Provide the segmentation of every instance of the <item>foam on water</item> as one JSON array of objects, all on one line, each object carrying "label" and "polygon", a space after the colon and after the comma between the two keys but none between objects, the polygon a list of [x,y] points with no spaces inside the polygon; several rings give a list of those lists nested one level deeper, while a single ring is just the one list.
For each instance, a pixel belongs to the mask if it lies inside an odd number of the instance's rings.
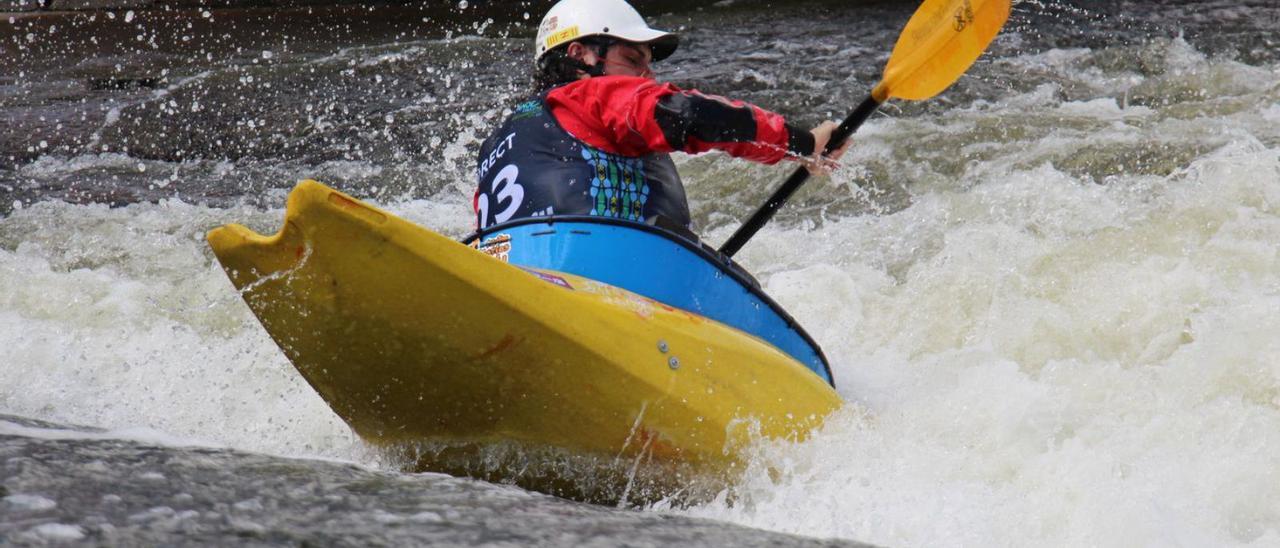
[{"label": "foam on water", "polygon": [[35,542],[43,541],[48,542],[64,542],[80,540],[85,536],[83,531],[79,526],[55,523],[40,524],[19,536],[20,539]]},{"label": "foam on water", "polygon": [[[771,230],[745,250],[748,264],[777,264],[765,285],[826,348],[847,406],[811,444],[763,446],[749,479],[735,495],[690,513],[807,535],[845,537],[890,546],[1095,545],[1270,546],[1280,542],[1280,315],[1280,138],[1266,119],[1280,78],[1268,70],[1186,58],[1175,42],[1180,62],[1208,66],[1221,86],[1205,101],[1123,108],[1110,98],[1060,102],[1018,96],[1002,108],[1012,120],[1054,116],[1058,128],[915,195],[910,206],[890,214],[841,219],[814,230]],[[1163,175],[1158,161],[1117,174],[1095,163],[1054,161],[1115,148],[1162,140],[1207,149]],[[968,114],[933,121],[940,133],[970,134]],[[1181,97],[1182,84],[1152,85],[1154,93]],[[1269,73],[1271,82],[1236,85]]]},{"label": "foam on water", "polygon": [[[809,444],[762,444],[745,483],[730,496],[684,512],[805,535],[841,537],[894,546],[1007,545],[1143,545],[1256,546],[1280,544],[1280,190],[1280,69],[1202,55],[1179,38],[1113,50],[1063,49],[994,61],[989,72],[1016,82],[1005,96],[931,114],[874,119],[860,134],[836,183],[816,182],[739,257],[824,347],[847,405]],[[234,221],[268,234],[279,228],[283,195],[269,195],[275,207],[209,208],[175,199],[116,208],[47,201],[23,205],[0,222],[0,412],[107,428],[126,438],[136,429],[253,451],[371,461],[372,457],[289,365],[232,288],[203,241],[205,230]],[[695,213],[718,244],[735,228],[723,212],[750,203],[739,193],[767,170],[721,159],[683,158]],[[452,237],[471,228],[468,188],[444,186],[428,200],[386,199],[385,208]],[[43,159],[27,168],[37,178],[137,168],[127,155]],[[451,115],[465,129],[442,143],[440,163],[466,174],[470,148],[496,110]],[[361,161],[333,161],[310,167],[319,178],[385,179],[382,166]],[[41,538],[74,538],[73,531],[50,527]],[[401,63],[401,53],[373,58],[380,64]]]},{"label": "foam on water", "polygon": [[277,225],[280,213],[247,209],[216,210],[170,201],[113,209],[48,202],[25,208],[1,221],[6,242],[0,258],[0,366],[0,408],[15,414],[110,428],[144,425],[176,435],[252,450],[290,454],[349,455],[356,443],[345,427],[296,374],[244,306],[203,243],[203,233],[212,226],[233,220],[261,226]]},{"label": "foam on water", "polygon": [[[1171,543],[1197,545],[1271,545],[1280,539],[1280,341],[1274,335],[1280,328],[1280,167],[1275,150],[1243,145],[1224,149],[1194,163],[1186,173],[1137,197],[1127,188],[1081,184],[1047,168],[1015,175],[967,194],[932,196],[895,215],[839,223],[812,234],[771,233],[757,248],[771,259],[812,265],[772,275],[766,285],[827,348],[843,395],[853,405],[810,445],[769,448],[737,501],[700,508],[693,513],[797,533],[846,537],[895,546],[1038,544],[1127,546]],[[898,257],[882,241],[902,234],[933,250],[896,277],[885,271]],[[784,240],[805,240],[806,258],[787,256]],[[771,465],[786,472],[775,482],[764,469]]]},{"label": "foam on water", "polygon": [[57,507],[57,503],[47,498],[36,495],[18,494],[1,497],[0,502],[9,507],[25,511],[43,511],[52,509]]},{"label": "foam on water", "polygon": [[[182,439],[148,436],[148,441],[184,445],[205,443],[271,453],[369,460],[364,448],[293,369],[248,310],[208,250],[203,234],[214,226],[235,221],[267,234],[278,230],[284,211],[250,208],[212,209],[169,199],[157,204],[136,204],[121,208],[44,202],[18,210],[0,221],[0,379],[0,408],[8,413],[117,430],[111,434],[134,440],[130,429],[141,425]],[[388,205],[397,215],[455,236],[464,234],[472,221],[462,196],[445,193],[435,201],[416,200]],[[366,171],[368,166],[328,164],[323,169],[348,176]],[[72,159],[66,164],[77,167],[90,159]],[[103,159],[108,163],[129,162],[115,157]]]}]

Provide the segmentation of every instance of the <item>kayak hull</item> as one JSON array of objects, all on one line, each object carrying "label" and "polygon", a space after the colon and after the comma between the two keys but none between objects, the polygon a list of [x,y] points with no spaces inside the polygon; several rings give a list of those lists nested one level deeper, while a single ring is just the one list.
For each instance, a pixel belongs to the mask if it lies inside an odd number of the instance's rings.
[{"label": "kayak hull", "polygon": [[757,337],[788,354],[831,385],[832,379],[826,360],[818,346],[797,323],[759,288],[758,282],[734,263],[691,235],[686,236],[656,227],[623,220],[598,217],[557,215],[522,219],[490,227],[466,240],[473,246],[500,259],[519,266],[570,273],[606,283],[706,317]]},{"label": "kayak hull", "polygon": [[[418,469],[485,476],[580,498],[610,500],[627,496],[637,468],[660,470],[654,477],[731,476],[741,465],[740,450],[757,437],[802,439],[841,403],[831,387],[791,357],[758,338],[706,318],[597,281],[565,273],[518,268],[319,184],[305,180],[290,194],[284,228],[274,236],[262,236],[236,224],[211,230],[207,239],[233,284],[301,375],[361,438],[407,460]],[[556,473],[566,458],[608,470],[599,485],[578,489],[573,476],[585,470]],[[530,454],[544,454],[543,466],[528,468]]]}]

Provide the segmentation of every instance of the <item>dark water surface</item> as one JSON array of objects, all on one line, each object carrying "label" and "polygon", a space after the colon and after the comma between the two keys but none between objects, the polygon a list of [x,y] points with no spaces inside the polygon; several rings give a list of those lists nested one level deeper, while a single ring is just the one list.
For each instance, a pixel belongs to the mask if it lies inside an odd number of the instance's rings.
[{"label": "dark water surface", "polygon": [[513,488],[435,474],[401,474],[382,472],[346,463],[290,459],[219,449],[156,444],[154,440],[120,439],[121,435],[75,429],[0,415],[0,474],[0,542],[9,545],[82,543],[103,546],[285,546],[667,546],[671,544],[717,546],[866,546],[845,541],[821,541],[733,526],[710,520],[618,510],[570,502]]},{"label": "dark water surface", "polygon": [[[817,542],[726,525],[895,546],[1280,546],[1280,138],[1280,4],[1271,0],[1126,1],[1018,2],[1006,32],[955,87],[925,103],[891,103],[866,124],[834,177],[812,181],[738,257],[824,348],[847,406],[808,444],[763,444],[734,493],[684,509],[660,505],[633,512],[589,507],[473,481],[397,473],[400,464],[371,454],[294,372],[234,292],[202,239],[211,227],[237,221],[265,233],[279,229],[285,192],[303,177],[324,181],[446,235],[469,233],[475,150],[488,131],[526,91],[532,27],[541,14],[473,17],[407,7],[113,13],[0,17],[0,413],[16,417],[0,421],[0,543],[168,544],[732,544]],[[873,85],[914,2],[765,2],[738,0],[661,11],[653,24],[681,31],[685,43],[658,75],[681,85],[754,102],[806,124],[843,116]],[[711,155],[678,157],[700,233],[718,245],[789,171]],[[106,428],[101,433],[36,424],[31,420]],[[224,449],[193,449],[191,439]]]},{"label": "dark water surface", "polygon": [[[469,20],[465,12],[396,6],[348,7],[322,9],[97,13],[0,21],[0,52],[13,61],[0,68],[0,182],[14,200],[2,200],[0,211],[46,199],[116,204],[173,197],[220,206],[261,199],[265,188],[287,189],[300,177],[316,177],[363,196],[425,197],[470,191],[476,143],[526,89],[533,14],[526,20]],[[662,78],[686,86],[752,101],[807,124],[843,116],[874,84],[913,3],[891,2],[735,2],[657,17],[654,24],[681,31],[686,41],[677,56],[658,67]],[[1165,52],[1150,41],[1181,37],[1200,52],[1253,65],[1273,63],[1279,54],[1274,30],[1280,8],[1265,0],[1240,2],[1019,2],[1006,34],[993,45],[992,53],[938,101],[890,107],[889,115],[908,116],[966,106],[1057,81],[1058,75],[995,61],[1014,52],[1024,55],[1052,49],[1088,48],[1098,52],[1075,69],[1079,72],[1151,74],[1161,72]],[[739,215],[767,194],[764,187],[727,195],[740,182],[717,170],[715,191],[695,195]],[[902,181],[885,166],[871,165],[861,182],[882,192],[901,191]],[[1094,96],[1088,80],[1063,84],[1057,92],[1064,101]],[[1124,98],[1134,105],[1181,100],[1158,93],[1149,97],[1139,93]],[[839,207],[829,200],[808,195],[806,207]],[[698,163],[686,177],[701,179]],[[902,196],[882,202],[903,206]],[[1096,174],[1115,167],[1090,166]]]}]

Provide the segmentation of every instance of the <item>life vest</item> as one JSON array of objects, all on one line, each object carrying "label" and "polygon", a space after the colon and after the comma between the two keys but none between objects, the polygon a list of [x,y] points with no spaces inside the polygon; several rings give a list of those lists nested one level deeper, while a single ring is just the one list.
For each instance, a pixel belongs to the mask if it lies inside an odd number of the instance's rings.
[{"label": "life vest", "polygon": [[650,223],[659,216],[677,226],[691,228],[691,221],[685,190],[669,154],[653,154],[641,157],[631,157],[613,154],[591,147],[563,129],[545,103],[544,94],[517,105],[512,115],[482,144],[477,170],[479,184],[474,203],[478,229],[520,218],[560,215],[590,215]]}]

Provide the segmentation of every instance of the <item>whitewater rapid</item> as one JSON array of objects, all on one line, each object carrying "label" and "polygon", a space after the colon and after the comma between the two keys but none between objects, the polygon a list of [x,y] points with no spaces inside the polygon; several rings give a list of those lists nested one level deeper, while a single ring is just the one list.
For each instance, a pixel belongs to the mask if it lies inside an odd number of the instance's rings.
[{"label": "whitewater rapid", "polygon": [[[1165,83],[1134,77],[1129,88],[1104,90],[1122,97],[1128,89],[1179,96],[1190,84],[1207,100],[1125,108],[1113,98],[1059,101],[1045,88],[922,122],[877,125],[854,155],[854,165],[890,153],[876,138],[904,132],[930,145],[979,130],[988,108],[1007,121],[1026,120],[1045,125],[1039,138],[936,148],[991,158],[968,167],[959,179],[926,178],[909,207],[890,214],[838,219],[816,230],[770,231],[743,256],[748,264],[778,265],[764,283],[832,355],[841,394],[851,403],[811,444],[768,447],[738,500],[697,508],[693,514],[790,532],[849,538],[890,546],[988,545],[1117,546],[1275,546],[1280,541],[1280,262],[1280,71],[1209,59],[1175,40],[1167,45],[1170,70]],[[1111,151],[1166,147],[1191,149],[1184,164],[1169,160],[1168,174],[1118,172],[1089,177],[1090,166],[1075,173],[1054,166],[1107,158]],[[1090,52],[1050,51],[1034,64],[1089,56]],[[787,471],[780,480],[769,479],[769,465]]]},{"label": "whitewater rapid", "polygon": [[[761,444],[748,476],[732,495],[690,509],[653,508],[809,536],[848,538],[888,546],[1280,546],[1280,145],[1280,64],[1215,55],[1174,37],[1114,48],[1052,48],[987,60],[978,85],[998,90],[973,101],[900,116],[892,109],[868,123],[833,180],[814,181],[794,207],[747,246],[739,258],[824,348],[846,406],[807,444]],[[46,200],[14,204],[0,228],[0,412],[111,429],[141,428],[252,452],[379,463],[299,377],[243,304],[203,242],[207,229],[235,221],[265,233],[279,229],[284,193],[278,191],[231,207],[212,207],[180,197],[116,207]],[[717,157],[682,158],[695,214],[713,245],[731,234],[745,184],[776,180],[780,171]],[[437,231],[460,237],[472,228],[467,187],[444,186],[428,199],[383,197],[378,204]],[[147,162],[114,152],[45,158],[22,168],[30,178],[86,178]],[[359,179],[377,176],[375,162],[324,163],[323,173]],[[442,146],[462,150],[484,131],[475,129]]]}]

